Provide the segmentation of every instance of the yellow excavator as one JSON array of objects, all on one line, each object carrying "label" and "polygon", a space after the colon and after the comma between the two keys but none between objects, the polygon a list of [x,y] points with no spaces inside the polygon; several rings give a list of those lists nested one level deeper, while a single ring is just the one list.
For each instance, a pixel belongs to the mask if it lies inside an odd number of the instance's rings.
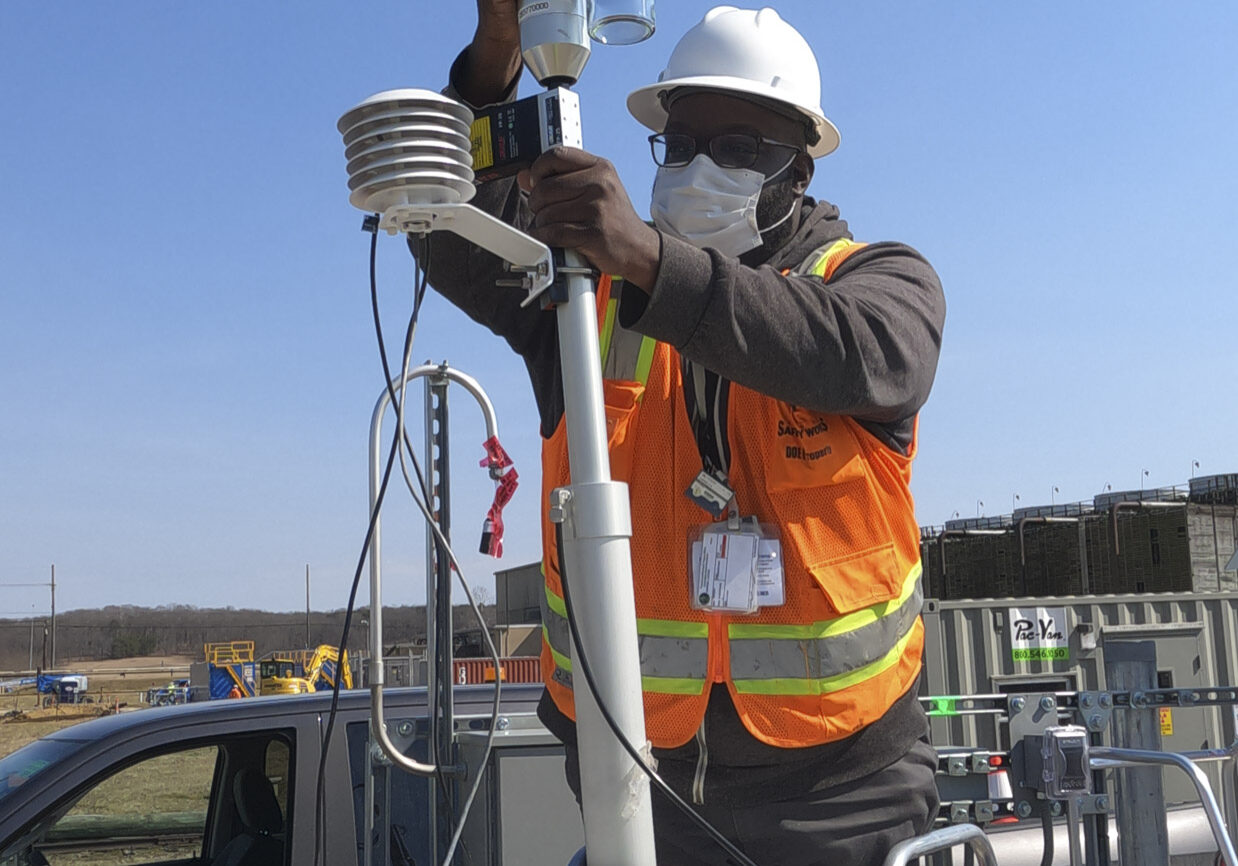
[{"label": "yellow excavator", "polygon": [[341,679],[340,688],[349,689],[353,687],[346,652],[341,655],[337,647],[323,644],[312,650],[275,651],[259,662],[261,694],[301,694],[334,688],[337,672]]}]

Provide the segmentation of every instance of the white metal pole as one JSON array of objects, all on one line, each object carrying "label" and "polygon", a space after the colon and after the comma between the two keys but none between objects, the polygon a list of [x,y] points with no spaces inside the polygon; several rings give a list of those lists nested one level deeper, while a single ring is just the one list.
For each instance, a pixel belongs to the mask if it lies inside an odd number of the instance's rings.
[{"label": "white metal pole", "polygon": [[56,666],[56,617],[55,594],[55,565],[51,564],[51,571],[50,592],[51,602],[51,667],[53,670]]},{"label": "white metal pole", "polygon": [[[307,562],[305,572],[306,596],[306,628],[305,647],[310,649],[310,612],[311,608],[310,593],[310,567]],[[341,657],[345,648],[341,646]]]},{"label": "white metal pole", "polygon": [[[580,273],[565,276],[568,298],[557,310],[571,480],[568,519],[564,525],[565,562],[579,636],[603,701],[629,743],[642,750],[646,744],[629,540],[631,532],[627,485],[611,481],[599,354],[595,288],[591,278]],[[610,730],[574,661],[573,684],[580,763],[586,847],[590,866],[647,866],[655,862],[652,817],[648,780]],[[567,267],[588,267],[582,257],[570,251],[565,254]]]}]

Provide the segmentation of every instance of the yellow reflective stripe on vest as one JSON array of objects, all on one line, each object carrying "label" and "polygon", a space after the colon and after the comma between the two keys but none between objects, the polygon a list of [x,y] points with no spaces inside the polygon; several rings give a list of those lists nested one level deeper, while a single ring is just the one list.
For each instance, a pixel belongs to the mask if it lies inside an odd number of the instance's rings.
[{"label": "yellow reflective stripe on vest", "polygon": [[568,689],[572,689],[571,639],[570,630],[566,616],[566,606],[564,600],[553,593],[548,585],[544,585],[544,592],[540,600],[542,620],[542,636],[555,664],[555,669],[551,675],[552,679]]},{"label": "yellow reflective stripe on vest", "polygon": [[600,361],[604,366],[613,336],[618,304],[617,299],[611,298],[607,302],[602,331],[599,337]]},{"label": "yellow reflective stripe on vest", "polygon": [[819,679],[793,678],[734,680],[733,684],[737,692],[743,694],[788,695],[820,695],[838,691],[863,682],[881,674],[898,664],[912,636],[910,631],[883,657],[862,668],[837,676]]},{"label": "yellow reflective stripe on vest", "polygon": [[[608,298],[599,336],[600,359],[604,377],[635,381],[642,385],[647,384],[657,344],[656,339],[645,336],[640,338],[635,358],[630,355],[637,340],[629,338],[641,337],[634,332],[624,330],[617,345],[615,339],[618,299],[612,296]],[[620,279],[611,277],[611,292],[613,296],[614,286],[623,284]],[[626,357],[611,357],[612,352],[623,352]],[[631,369],[631,376],[617,374],[626,372]]]},{"label": "yellow reflective stripe on vest", "polygon": [[[654,338],[646,336],[642,339],[636,367],[635,381],[646,386],[652,365],[657,342]],[[643,395],[638,398],[638,402]]]},{"label": "yellow reflective stripe on vest", "polygon": [[921,563],[917,562],[905,579],[899,596],[834,619],[803,625],[775,625],[734,623],[729,626],[728,634],[733,639],[773,639],[788,638],[808,640],[826,638],[851,632],[870,624],[902,607],[919,590],[919,579],[922,573]]},{"label": "yellow reflective stripe on vest", "polygon": [[548,629],[544,624],[543,629],[543,637],[550,649],[551,654],[557,666],[569,672],[572,670],[572,664],[570,656],[563,654],[556,650],[549,635]]},{"label": "yellow reflective stripe on vest", "polygon": [[806,625],[732,624],[728,627],[731,678],[740,692],[771,694],[821,694],[847,687],[882,672],[897,660],[919,616],[923,603],[923,594],[919,580],[921,569],[918,562],[905,579],[899,597],[838,618]]},{"label": "yellow reflective stripe on vest", "polygon": [[843,238],[834,242],[819,253],[814,252],[799,269],[799,273],[815,275],[827,280],[831,277],[834,271],[848,255],[866,244]]},{"label": "yellow reflective stripe on vest", "polygon": [[[543,628],[543,637],[553,653],[566,659],[571,657],[571,638],[564,600],[554,594],[549,586],[545,586],[545,591],[541,600],[541,608]],[[570,670],[570,663],[564,667]]]},{"label": "yellow reflective stripe on vest", "polygon": [[[708,668],[708,624],[650,619],[640,619],[638,623],[638,638],[643,687],[645,691],[672,694],[700,694],[705,687]],[[542,635],[556,665],[555,680],[571,689],[571,636],[564,600],[546,586],[541,602],[543,622]]]},{"label": "yellow reflective stripe on vest", "polygon": [[637,620],[638,634],[664,637],[708,639],[708,624],[701,622],[641,618]]},{"label": "yellow reflective stripe on vest", "polygon": [[705,679],[668,678],[660,677],[642,676],[642,691],[650,693],[700,696],[706,685]]}]

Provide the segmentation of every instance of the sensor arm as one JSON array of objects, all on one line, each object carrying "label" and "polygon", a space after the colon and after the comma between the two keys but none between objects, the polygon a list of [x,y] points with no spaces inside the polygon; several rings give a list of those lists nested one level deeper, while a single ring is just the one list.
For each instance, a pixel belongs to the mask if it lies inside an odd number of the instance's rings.
[{"label": "sensor arm", "polygon": [[514,283],[529,292],[521,306],[527,305],[554,282],[554,270],[551,251],[546,245],[495,217],[469,204],[399,205],[389,208],[381,217],[380,228],[391,234],[397,233],[420,234],[442,230],[449,231],[508,262],[511,270],[525,275]]}]

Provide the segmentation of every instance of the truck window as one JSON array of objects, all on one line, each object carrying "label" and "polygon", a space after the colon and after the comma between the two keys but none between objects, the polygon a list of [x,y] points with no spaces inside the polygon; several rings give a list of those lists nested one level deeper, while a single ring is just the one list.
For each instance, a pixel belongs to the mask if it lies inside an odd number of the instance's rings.
[{"label": "truck window", "polygon": [[51,866],[66,864],[139,864],[162,863],[200,857],[220,747],[214,745],[152,757],[106,778],[85,793],[49,830],[37,849]]},{"label": "truck window", "polygon": [[270,731],[181,744],[174,752],[165,747],[135,760],[127,758],[81,788],[66,790],[63,801],[42,818],[21,850],[9,849],[4,852],[17,858],[3,862],[54,866],[128,866],[134,864],[179,864],[260,863],[267,866],[286,865],[294,762],[293,731]]},{"label": "truck window", "polygon": [[283,815],[288,816],[288,795],[290,779],[290,766],[291,755],[289,747],[285,741],[277,739],[271,741],[266,748],[264,773],[273,786],[277,802]]}]

